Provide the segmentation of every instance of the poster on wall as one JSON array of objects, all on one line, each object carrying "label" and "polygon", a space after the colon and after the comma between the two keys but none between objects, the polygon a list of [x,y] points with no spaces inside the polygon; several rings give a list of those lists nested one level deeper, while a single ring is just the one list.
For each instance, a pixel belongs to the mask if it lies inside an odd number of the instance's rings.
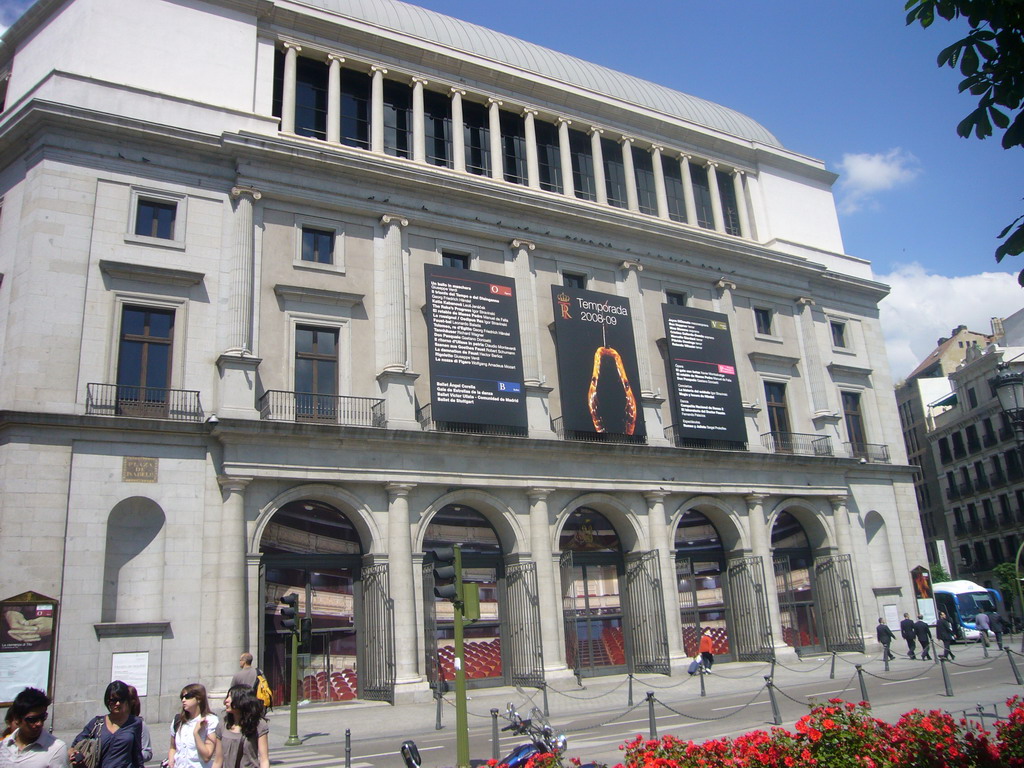
[{"label": "poster on wall", "polygon": [[918,612],[926,623],[935,624],[937,615],[935,606],[934,593],[930,578],[930,572],[922,566],[916,566],[911,572],[913,589]]},{"label": "poster on wall", "polygon": [[628,298],[575,288],[552,285],[563,429],[581,432],[605,433],[645,438],[646,434],[642,410],[639,403],[640,386],[631,311]]},{"label": "poster on wall", "polygon": [[430,265],[425,265],[427,309],[426,316],[428,336],[431,383],[431,416],[434,421],[441,421],[527,428],[527,417],[515,282],[511,278],[481,272]]},{"label": "poster on wall", "polygon": [[17,694],[26,687],[33,687],[51,694],[50,681],[54,644],[54,633],[57,616],[57,603],[54,599],[32,592],[26,592],[0,601],[0,704],[10,703]]},{"label": "poster on wall", "polygon": [[745,443],[747,438],[730,330],[727,315],[701,309],[664,304],[663,314],[668,345],[670,379],[672,388],[673,420],[678,438],[728,441]]}]

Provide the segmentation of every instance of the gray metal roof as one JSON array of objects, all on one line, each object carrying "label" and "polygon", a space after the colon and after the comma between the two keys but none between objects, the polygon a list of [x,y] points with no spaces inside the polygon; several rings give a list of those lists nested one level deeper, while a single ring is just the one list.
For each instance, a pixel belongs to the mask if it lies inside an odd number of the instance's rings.
[{"label": "gray metal roof", "polygon": [[745,139],[775,146],[782,145],[765,127],[743,114],[715,103],[662,86],[473,24],[396,0],[298,0],[303,4],[454,48],[572,84]]}]

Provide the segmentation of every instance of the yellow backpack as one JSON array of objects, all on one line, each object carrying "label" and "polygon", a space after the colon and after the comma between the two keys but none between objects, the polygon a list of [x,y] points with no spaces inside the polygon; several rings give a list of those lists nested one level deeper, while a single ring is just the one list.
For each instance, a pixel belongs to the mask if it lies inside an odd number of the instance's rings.
[{"label": "yellow backpack", "polygon": [[263,704],[266,710],[270,710],[272,707],[273,697],[272,692],[266,677],[261,670],[257,670],[257,680],[255,688],[255,695]]}]

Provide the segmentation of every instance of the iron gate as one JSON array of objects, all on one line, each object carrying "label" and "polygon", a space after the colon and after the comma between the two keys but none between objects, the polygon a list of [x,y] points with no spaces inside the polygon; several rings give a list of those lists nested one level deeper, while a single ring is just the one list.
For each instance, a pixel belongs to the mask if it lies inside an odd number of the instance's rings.
[{"label": "iron gate", "polygon": [[503,666],[510,684],[542,688],[545,682],[541,627],[537,582],[536,564],[532,562],[505,564],[505,577],[502,584],[502,601],[505,618],[503,635]]},{"label": "iron gate", "polygon": [[[692,560],[687,559],[675,561],[677,586],[686,583],[690,585],[685,600],[681,597],[678,601],[681,623],[682,638],[685,655],[692,656],[696,655],[701,632],[699,604],[694,577],[694,572]],[[689,653],[688,646],[693,649],[693,653]]]},{"label": "iron gate", "polygon": [[443,693],[446,687],[441,679],[441,669],[437,639],[437,628],[436,609],[434,589],[435,583],[433,573],[434,563],[424,561],[422,571],[424,626],[424,636],[425,670],[428,683],[434,689],[435,693]]},{"label": "iron gate", "polygon": [[[781,627],[784,642],[793,647],[797,654],[808,651],[813,652],[821,649],[815,601],[797,601],[796,596],[796,589],[792,574],[792,567],[789,555],[781,555],[773,558],[773,564],[779,603]],[[814,568],[801,569],[806,571],[811,596],[815,595]]]},{"label": "iron gate", "polygon": [[659,568],[659,554],[657,550],[629,554],[626,558],[625,618],[627,661],[629,672],[670,674],[669,654],[662,583]]},{"label": "iron gate", "polygon": [[388,563],[380,563],[371,565],[363,565],[355,589],[358,642],[357,653],[359,694],[362,699],[388,701],[393,704],[396,672],[393,619],[394,605],[389,593]]},{"label": "iron gate", "polygon": [[864,652],[865,646],[855,585],[851,556],[847,555],[829,555],[816,558],[814,565],[816,592],[816,602],[820,607],[822,626],[826,650],[839,651]]},{"label": "iron gate", "polygon": [[572,670],[578,678],[580,674],[580,658],[576,619],[578,611],[573,570],[573,553],[569,551],[563,553],[560,557],[560,578],[562,593],[562,613],[563,617],[567,668]]},{"label": "iron gate", "polygon": [[729,627],[731,633],[730,644],[735,659],[739,661],[773,661],[775,656],[769,613],[763,561],[759,555],[730,559],[727,564],[725,578],[725,587],[730,618]]}]

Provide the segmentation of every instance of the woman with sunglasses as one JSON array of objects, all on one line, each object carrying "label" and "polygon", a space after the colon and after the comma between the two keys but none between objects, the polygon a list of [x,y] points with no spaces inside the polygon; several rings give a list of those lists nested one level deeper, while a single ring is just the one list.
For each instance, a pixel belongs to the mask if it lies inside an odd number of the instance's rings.
[{"label": "woman with sunglasses", "polygon": [[216,744],[212,768],[270,768],[268,739],[269,725],[263,716],[265,708],[250,686],[233,686],[228,692],[225,701],[226,715],[216,730]]},{"label": "woman with sunglasses", "polygon": [[184,686],[180,695],[182,707],[180,712],[175,715],[171,728],[171,741],[166,764],[172,768],[210,768],[214,753],[216,741],[215,731],[219,722],[218,718],[210,712],[206,688],[197,682]]},{"label": "woman with sunglasses", "polygon": [[84,761],[84,757],[74,747],[85,739],[95,737],[99,738],[99,755],[98,768],[141,768],[144,764],[142,749],[141,720],[131,713],[131,699],[128,685],[116,679],[108,685],[105,691],[103,700],[108,710],[107,716],[97,716],[91,719],[73,741],[70,753],[72,762],[79,764]]}]

